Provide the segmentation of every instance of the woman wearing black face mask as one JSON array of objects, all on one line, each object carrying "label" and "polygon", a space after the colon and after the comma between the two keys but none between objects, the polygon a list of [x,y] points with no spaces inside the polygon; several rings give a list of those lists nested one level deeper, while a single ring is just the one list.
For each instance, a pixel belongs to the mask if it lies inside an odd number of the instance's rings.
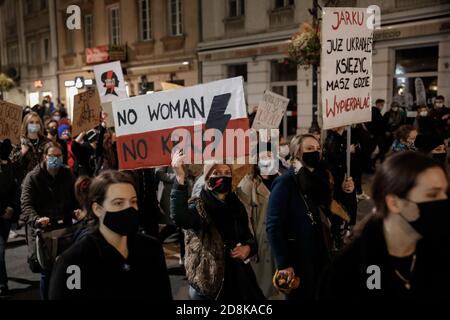
[{"label": "woman wearing black face mask", "polygon": [[[289,279],[300,277],[300,286],[292,290],[286,297],[291,300],[314,299],[320,275],[324,268],[329,263],[332,247],[330,223],[338,218],[330,213],[333,201],[333,188],[329,172],[322,167],[320,145],[314,136],[308,134],[295,137],[291,142],[291,156],[295,161],[289,173],[277,178],[273,183],[267,211],[267,234],[276,262],[279,272]],[[342,186],[348,192],[352,192],[354,188],[353,182],[349,180]]]},{"label": "woman wearing black face mask", "polygon": [[387,159],[379,169],[373,181],[373,198],[375,202],[377,213],[369,216],[358,226],[359,234],[351,244],[337,257],[324,280],[321,294],[323,298],[344,299],[385,299],[391,301],[395,299],[417,299],[450,298],[449,288],[450,284],[450,250],[449,246],[450,226],[450,203],[448,198],[449,184],[446,170],[433,160],[421,154],[408,151],[396,154]]},{"label": "woman wearing black face mask", "polygon": [[248,260],[256,253],[256,244],[249,229],[247,215],[244,207],[232,190],[232,173],[230,165],[218,164],[204,165],[205,186],[198,197],[193,198],[188,202],[188,195],[185,181],[186,175],[183,166],[185,156],[180,153],[175,153],[172,159],[172,166],[176,174],[176,182],[172,188],[170,209],[173,219],[185,232],[185,242],[186,246],[185,261],[186,273],[190,287],[189,292],[191,300],[260,300],[265,298],[257,284],[255,276]]},{"label": "woman wearing black face mask", "polygon": [[[163,251],[159,242],[155,239],[137,232],[138,224],[138,213],[137,198],[134,182],[131,177],[124,173],[115,171],[106,171],[93,179],[88,189],[88,194],[86,202],[88,214],[98,219],[98,229],[91,234],[87,235],[60,256],[55,264],[50,285],[50,299],[122,300],[126,299],[172,300],[172,294]],[[73,274],[67,272],[69,266],[78,266],[79,277],[77,281],[69,279]],[[72,283],[75,289],[69,290],[67,283]]]}]

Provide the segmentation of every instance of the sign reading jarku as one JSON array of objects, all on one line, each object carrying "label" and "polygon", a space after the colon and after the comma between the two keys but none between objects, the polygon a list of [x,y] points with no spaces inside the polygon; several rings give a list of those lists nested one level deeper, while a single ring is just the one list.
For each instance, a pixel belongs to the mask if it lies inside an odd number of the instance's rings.
[{"label": "sign reading jarku", "polygon": [[372,61],[373,31],[370,27],[371,23],[367,19],[373,19],[372,15],[368,13],[366,8],[323,8],[322,27],[321,78],[322,100],[323,130],[358,123],[371,121]]},{"label": "sign reading jarku", "polygon": [[223,153],[223,159],[248,155],[248,148],[243,148],[245,141],[238,141],[241,148],[227,148],[225,138],[225,129],[239,130],[243,132],[249,128],[247,116],[242,77],[238,77],[176,90],[158,92],[150,95],[144,95],[117,101],[113,101],[112,105],[117,138],[117,148],[119,160],[119,168],[124,169],[131,169],[169,165],[171,161],[171,151],[179,143],[185,145],[187,149],[192,150],[191,155],[195,163],[201,162],[206,159],[201,158],[205,149],[214,148]]}]

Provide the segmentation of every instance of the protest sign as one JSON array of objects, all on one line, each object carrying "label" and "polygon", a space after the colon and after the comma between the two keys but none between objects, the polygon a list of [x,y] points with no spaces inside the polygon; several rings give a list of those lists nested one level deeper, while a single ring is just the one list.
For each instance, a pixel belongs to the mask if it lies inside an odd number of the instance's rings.
[{"label": "protest sign", "polygon": [[[215,146],[219,153],[226,145],[224,158],[243,156],[248,148],[244,148],[245,142],[240,140],[238,151],[234,147],[230,152],[225,137],[227,129],[240,129],[240,133],[248,129],[248,123],[242,77],[238,77],[176,90],[162,91],[149,95],[143,95],[124,100],[114,101],[112,105],[117,138],[117,148],[119,160],[119,168],[124,169],[131,169],[169,165],[171,161],[171,151],[179,143],[185,147],[186,152],[190,153],[192,163],[200,163],[207,158],[203,156]],[[221,136],[217,139],[216,132]]]},{"label": "protest sign", "polygon": [[6,139],[10,140],[12,144],[20,144],[20,136],[22,120],[22,107],[5,101],[0,101],[0,142]]},{"label": "protest sign", "polygon": [[266,89],[263,98],[260,102],[258,108],[252,127],[254,129],[274,129],[278,128],[286,111],[287,107],[289,103],[289,99],[282,96],[274,93]]},{"label": "protest sign", "polygon": [[126,92],[126,88],[120,61],[108,63],[94,66],[93,68],[96,80],[97,88],[100,97],[101,103],[102,103],[129,98]]},{"label": "protest sign", "polygon": [[171,83],[165,82],[161,82],[162,89],[165,91],[175,89],[185,88],[183,86]]},{"label": "protest sign", "polygon": [[95,89],[92,89],[85,92],[79,94],[74,97],[74,107],[73,116],[74,114],[72,125],[73,126],[72,131],[73,136],[76,136],[82,132],[89,130],[99,125],[101,110],[102,112],[100,101]]},{"label": "protest sign", "polygon": [[372,61],[373,35],[369,19],[373,18],[366,8],[331,8],[323,8],[322,27],[321,78],[323,129],[328,129],[372,120],[371,119]]},{"label": "protest sign", "polygon": [[102,108],[102,114],[103,120],[106,124],[108,128],[114,127],[114,122],[112,110],[112,102],[106,102],[101,104]]}]

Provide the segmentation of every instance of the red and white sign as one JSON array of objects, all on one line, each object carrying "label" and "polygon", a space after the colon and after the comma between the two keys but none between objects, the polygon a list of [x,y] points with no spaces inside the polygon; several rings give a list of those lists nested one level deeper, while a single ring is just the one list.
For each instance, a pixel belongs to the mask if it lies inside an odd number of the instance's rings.
[{"label": "red and white sign", "polygon": [[87,48],[85,49],[86,59],[86,63],[89,64],[105,62],[109,61],[109,46],[105,45],[104,46],[100,46],[92,48]]},{"label": "red and white sign", "polygon": [[[133,169],[169,165],[171,161],[171,150],[178,143],[188,143],[192,150],[192,158],[203,155],[204,148],[209,148],[212,144],[208,133],[223,133],[222,147],[226,145],[224,129],[240,129],[247,130],[249,126],[246,109],[242,77],[238,77],[180,89],[160,92],[112,102],[117,139],[117,147],[120,169]],[[236,149],[229,151],[227,147],[223,158],[243,156],[249,152],[237,154]],[[178,133],[179,128],[190,134],[188,138],[177,139]],[[246,141],[238,141],[242,146]]]},{"label": "red and white sign", "polygon": [[321,79],[322,101],[323,129],[327,129],[364,122],[371,121],[372,60],[373,28],[369,28],[371,24],[369,19],[373,19],[373,14],[367,12],[367,8],[331,8],[323,8],[322,25]]}]

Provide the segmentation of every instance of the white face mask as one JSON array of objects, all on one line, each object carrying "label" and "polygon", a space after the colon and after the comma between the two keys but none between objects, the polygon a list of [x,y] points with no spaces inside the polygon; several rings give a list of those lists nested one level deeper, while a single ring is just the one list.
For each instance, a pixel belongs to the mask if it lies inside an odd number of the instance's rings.
[{"label": "white face mask", "polygon": [[280,157],[285,158],[289,155],[289,146],[287,145],[284,145],[280,146],[280,148],[279,153]]},{"label": "white face mask", "polygon": [[442,108],[443,107],[443,103],[435,103],[435,107],[438,108]]},{"label": "white face mask", "polygon": [[398,111],[398,107],[394,107],[393,106],[392,111],[397,112]]},{"label": "white face mask", "polygon": [[420,114],[420,116],[425,117],[428,115],[428,111],[422,111],[418,114]]}]

